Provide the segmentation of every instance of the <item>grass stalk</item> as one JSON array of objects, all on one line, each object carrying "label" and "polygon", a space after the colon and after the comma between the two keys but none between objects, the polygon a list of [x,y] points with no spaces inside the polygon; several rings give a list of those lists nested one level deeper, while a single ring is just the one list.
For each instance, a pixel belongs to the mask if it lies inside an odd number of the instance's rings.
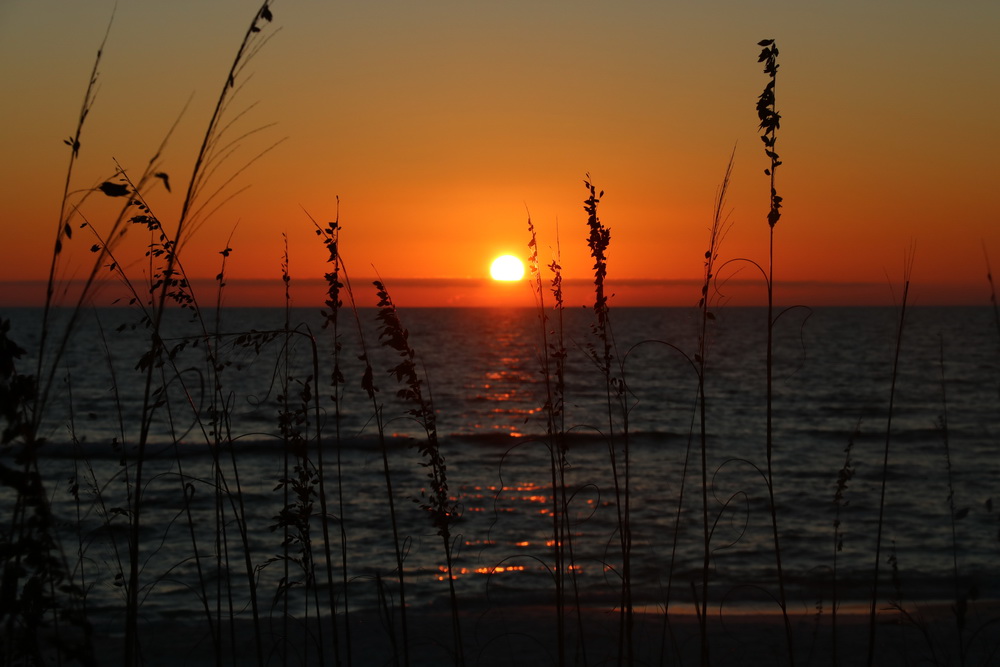
[{"label": "grass stalk", "polygon": [[889,397],[881,471],[879,501],[872,586],[869,614],[867,665],[873,665],[876,639],[878,594],[883,530],[885,517],[885,505],[888,476],[890,449],[899,365],[906,319],[906,312],[910,283],[910,276],[912,269],[913,256],[912,250],[905,261],[903,288],[895,340],[892,369],[890,380]]},{"label": "grass stalk", "polygon": [[860,437],[860,418],[850,438],[844,452],[845,456],[844,464],[838,472],[838,477],[834,498],[835,516],[833,524],[834,530],[834,548],[832,560],[831,627],[831,656],[834,667],[839,666],[838,613],[840,603],[838,589],[838,557],[843,548],[843,534],[841,530],[841,515],[843,507],[848,504],[844,497],[848,483],[853,478],[855,471],[852,465],[851,455],[855,441]]},{"label": "grass stalk", "polygon": [[[283,495],[283,504],[282,515],[291,514],[296,510],[291,506],[290,497],[292,483],[290,465],[293,444],[292,439],[300,437],[291,424],[294,418],[290,404],[290,393],[291,371],[290,364],[291,328],[290,315],[291,301],[287,235],[283,233],[284,251],[282,266],[282,279],[284,287],[284,314],[283,339],[281,358],[281,395],[279,399],[282,404],[282,411],[279,417],[279,424],[283,439],[282,456],[283,474],[279,484]],[[290,616],[288,593],[291,589],[290,568],[291,560],[289,549],[292,539],[292,522],[287,518],[278,518],[283,532],[282,549],[283,585],[281,627],[282,625],[282,657],[284,665],[288,663],[289,625]]]},{"label": "grass stalk", "polygon": [[[70,146],[71,151],[65,177],[58,221],[46,287],[46,295],[43,308],[41,333],[36,378],[44,378],[43,367],[44,356],[42,352],[46,349],[46,340],[50,330],[49,319],[55,293],[58,261],[61,255],[65,240],[72,237],[72,227],[69,221],[74,207],[70,203],[70,191],[74,170],[81,146],[81,140],[84,124],[94,104],[97,91],[98,69],[110,32],[113,20],[112,16],[96,55],[82,103],[74,134],[63,142]],[[34,413],[40,413],[45,401],[40,405],[36,402]]]},{"label": "grass stalk", "polygon": [[984,242],[983,247],[984,256],[987,270],[987,279],[990,289],[990,301],[992,308],[994,319],[994,323],[999,340],[1000,338],[1000,304],[998,304],[997,293],[993,277],[989,255]]},{"label": "grass stalk", "polygon": [[[72,237],[70,191],[74,170],[80,150],[83,127],[95,101],[99,66],[113,21],[112,15],[93,64],[74,133],[65,142],[71,149],[60,205],[59,216],[47,279],[35,376],[18,374],[15,360],[26,352],[8,338],[9,322],[0,320],[0,383],[2,387],[2,409],[7,421],[2,440],[4,445],[17,441],[20,446],[18,460],[20,471],[1,467],[5,486],[15,487],[16,497],[8,535],[10,549],[7,553],[0,582],[0,607],[10,610],[20,603],[31,610],[18,620],[13,614],[2,613],[5,657],[12,660],[17,650],[40,664],[42,653],[39,635],[46,614],[50,613],[58,624],[59,603],[55,587],[60,584],[75,597],[78,591],[68,578],[71,571],[52,531],[53,519],[37,462],[37,449],[42,443],[39,432],[49,393],[54,385],[60,358],[65,351],[72,326],[66,325],[62,342],[49,356],[48,339],[52,332],[50,317],[54,302],[59,261],[66,241]],[[60,610],[79,624],[89,643],[89,630],[85,617],[77,617],[71,607]],[[81,657],[93,655],[89,644],[77,650]],[[60,646],[57,655],[60,660],[68,647]]]},{"label": "grass stalk", "polygon": [[[529,215],[527,223],[529,235],[529,270],[538,306],[538,316],[540,328],[542,374],[545,390],[546,442],[549,453],[553,532],[553,568],[555,592],[557,658],[559,666],[566,665],[566,624],[565,615],[566,605],[565,580],[567,569],[565,540],[568,533],[568,514],[564,507],[566,495],[565,484],[566,450],[564,427],[562,417],[563,376],[564,372],[562,361],[565,355],[558,347],[550,352],[548,313],[545,302],[545,289],[539,267],[537,240],[535,228]],[[561,297],[556,307],[562,309]],[[557,262],[553,262],[553,267],[558,267]]]},{"label": "grass stalk", "polygon": [[968,515],[969,508],[956,509],[948,418],[948,400],[945,370],[944,339],[939,336],[939,361],[942,413],[939,422],[944,448],[948,494],[947,498],[951,533],[952,571],[955,601],[952,609],[955,617],[960,666],[966,664],[966,645],[964,636],[968,614],[969,600],[972,596],[962,589],[959,565],[959,546],[957,530],[957,523]]},{"label": "grass stalk", "polygon": [[[632,541],[630,519],[630,462],[628,410],[625,404],[627,389],[623,373],[615,376],[611,373],[615,349],[605,282],[607,274],[607,251],[610,244],[610,229],[601,222],[598,215],[598,206],[604,195],[603,191],[598,192],[588,173],[584,182],[589,196],[584,202],[584,209],[588,217],[587,224],[589,229],[588,244],[593,260],[595,296],[593,309],[596,321],[593,330],[600,344],[600,350],[592,350],[592,358],[604,379],[608,424],[607,440],[614,488],[621,561],[620,623],[618,664],[632,664],[634,657],[633,631],[634,627],[634,612],[632,600],[631,559]],[[616,406],[620,410],[621,424],[622,461],[620,466],[614,415]]]},{"label": "grass stalk", "polygon": [[773,392],[774,338],[775,317],[774,312],[774,228],[780,218],[783,199],[777,192],[775,182],[776,170],[782,164],[776,149],[776,141],[781,117],[776,108],[776,74],[779,66],[777,62],[778,50],[772,38],[757,43],[762,49],[757,61],[764,64],[764,72],[770,79],[758,99],[756,107],[765,153],[771,164],[764,171],[770,180],[769,211],[767,217],[769,229],[767,281],[766,399],[766,453],[767,465],[766,474],[779,596],[779,604],[784,622],[788,657],[791,667],[795,666],[793,637],[788,611],[777,514],[773,465],[774,440],[773,433]]},{"label": "grass stalk", "polygon": [[731,179],[735,156],[735,147],[731,154],[716,197],[709,237],[709,246],[705,253],[704,276],[699,303],[700,319],[700,328],[698,340],[698,350],[694,358],[698,375],[698,387],[697,391],[701,469],[701,483],[703,535],[703,553],[698,621],[699,626],[701,665],[710,665],[710,644],[707,623],[707,608],[709,588],[712,531],[709,527],[709,515],[708,440],[706,383],[707,375],[708,332],[710,322],[715,321],[715,315],[710,309],[709,293],[713,282],[720,245],[728,230],[726,210],[726,196]]},{"label": "grass stalk", "polygon": [[455,666],[465,665],[464,648],[455,582],[451,525],[458,517],[458,508],[450,498],[445,460],[441,453],[437,433],[435,410],[429,396],[425,395],[423,382],[416,372],[416,353],[408,341],[408,331],[403,327],[395,305],[381,280],[374,281],[379,299],[377,317],[381,325],[379,337],[383,345],[396,351],[401,358],[400,362],[389,371],[403,387],[397,392],[399,397],[413,405],[408,414],[424,429],[425,440],[416,444],[423,460],[420,464],[429,469],[430,491],[421,493],[420,507],[429,514],[433,526],[441,538],[445,557],[451,609]]},{"label": "grass stalk", "polygon": [[[156,279],[149,292],[156,295],[151,303],[153,314],[150,326],[150,349],[147,353],[146,379],[143,394],[143,405],[135,468],[135,489],[130,504],[131,527],[129,540],[130,565],[127,589],[127,603],[124,664],[130,667],[139,661],[138,642],[139,538],[142,508],[143,470],[145,451],[157,405],[153,389],[153,360],[158,359],[164,352],[162,333],[164,311],[168,300],[176,301],[181,307],[196,308],[196,303],[183,273],[178,252],[186,239],[185,234],[191,209],[206,177],[204,167],[217,138],[221,114],[235,85],[236,74],[245,66],[247,52],[258,39],[260,22],[270,22],[273,18],[266,1],[256,12],[241,42],[205,132],[198,152],[172,240],[153,217],[141,216],[152,232],[158,232],[160,247],[150,253],[150,261],[159,256],[164,260],[163,268],[149,274]],[[263,651],[257,634],[259,660],[263,660]],[[248,563],[251,583],[253,566]],[[255,605],[255,624],[257,614]]]},{"label": "grass stalk", "polygon": [[[399,644],[402,644],[402,664],[406,667],[410,664],[410,647],[407,608],[405,561],[403,542],[400,534],[395,501],[395,494],[388,452],[388,444],[385,426],[383,405],[379,398],[379,390],[375,382],[370,350],[367,343],[360,316],[347,270],[337,244],[339,229],[332,226],[322,229],[317,225],[317,233],[321,235],[331,255],[329,262],[336,262],[339,276],[344,277],[342,286],[348,295],[361,351],[359,358],[364,364],[361,386],[371,402],[381,457],[383,477],[386,487],[386,497],[396,565],[399,596],[401,642],[397,642],[392,628],[391,633],[394,664],[400,665]],[[385,586],[381,576],[377,575],[379,596],[384,600]],[[382,605],[389,620],[388,605]]]},{"label": "grass stalk", "polygon": [[571,495],[566,476],[570,465],[568,459],[569,446],[566,427],[566,364],[567,356],[565,318],[566,311],[563,288],[561,246],[557,224],[555,258],[547,265],[551,275],[549,287],[552,294],[555,324],[546,354],[549,360],[547,367],[551,373],[546,379],[547,393],[551,390],[551,414],[547,413],[547,419],[551,417],[552,430],[556,437],[553,443],[558,453],[557,462],[559,509],[562,518],[557,535],[561,549],[561,560],[565,571],[562,578],[563,601],[563,627],[565,631],[566,572],[568,571],[578,635],[576,661],[587,665],[587,644],[583,621],[583,613],[576,560],[574,553],[574,533],[570,507]]},{"label": "grass stalk", "polygon": [[[343,303],[340,295],[344,285],[341,281],[341,262],[339,252],[339,197],[337,220],[329,223],[325,230],[310,216],[329,253],[328,263],[331,269],[324,276],[327,286],[326,305],[329,310],[323,312],[323,327],[329,329],[333,340],[332,355],[333,367],[330,374],[331,399],[334,407],[334,427],[335,433],[338,518],[340,537],[341,582],[343,589],[346,658],[349,666],[353,664],[350,624],[350,607],[348,589],[348,544],[342,463],[341,394],[345,381],[340,364],[342,348],[339,324]],[[336,621],[336,600],[334,595],[331,544],[329,532],[329,512],[324,477],[320,475],[320,496],[323,532],[326,555],[327,578],[330,583],[329,610],[337,664],[341,664],[339,630]],[[322,446],[317,451],[322,471]],[[318,360],[315,375],[319,377]]]}]

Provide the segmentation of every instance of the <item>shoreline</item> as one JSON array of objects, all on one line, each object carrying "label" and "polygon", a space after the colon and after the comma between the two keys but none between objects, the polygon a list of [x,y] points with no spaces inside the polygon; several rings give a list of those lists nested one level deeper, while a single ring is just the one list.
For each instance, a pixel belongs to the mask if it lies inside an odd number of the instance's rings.
[{"label": "shoreline", "polygon": [[[460,619],[466,665],[559,665],[559,649],[555,610],[548,605],[464,604]],[[960,655],[957,624],[950,605],[941,603],[915,604],[905,605],[906,614],[880,605],[877,616],[874,665],[887,666],[954,662]],[[710,613],[707,619],[710,665],[721,666],[789,665],[787,642],[781,612],[744,609],[730,613]],[[837,611],[836,653],[830,612],[789,614],[796,665],[857,664],[866,660],[869,638],[869,610],[857,604]],[[631,660],[625,647],[626,665],[700,665],[701,645],[698,619],[692,608],[678,609],[665,625],[663,614],[645,610],[634,613]],[[206,667],[217,663],[206,623],[193,620],[139,624],[144,663],[151,667]],[[299,620],[276,617],[260,620],[263,664],[334,665],[334,640],[328,624],[304,626]],[[566,664],[617,664],[621,617],[615,609],[589,606],[579,611],[566,608],[564,657]],[[454,664],[451,613],[437,606],[408,610],[410,666],[417,667]],[[350,642],[353,665],[393,664],[393,636],[386,618],[376,610],[350,612]],[[986,664],[1000,655],[1000,641],[989,628],[1000,623],[1000,600],[971,603],[962,637],[966,644],[965,659],[968,664]],[[222,664],[258,664],[252,621],[239,620],[220,625]],[[116,664],[121,658],[121,634],[102,637],[94,633],[98,664]],[[346,656],[348,639],[343,631],[344,617],[338,619],[338,642],[343,664],[349,664]],[[400,641],[398,613],[393,622],[396,641]]]}]

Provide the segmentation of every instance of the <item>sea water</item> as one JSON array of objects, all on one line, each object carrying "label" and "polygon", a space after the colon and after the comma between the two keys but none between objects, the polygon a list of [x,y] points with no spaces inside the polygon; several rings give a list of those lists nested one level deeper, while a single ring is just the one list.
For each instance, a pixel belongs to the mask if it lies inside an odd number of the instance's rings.
[{"label": "sea water", "polygon": [[[555,591],[554,515],[563,516],[564,581],[584,603],[618,604],[627,565],[635,605],[651,608],[698,603],[707,559],[709,604],[741,604],[777,598],[779,558],[790,606],[803,608],[870,599],[878,553],[880,600],[954,600],[958,595],[999,596],[998,534],[1000,338],[989,308],[911,308],[904,317],[894,308],[791,309],[775,320],[770,448],[768,444],[767,311],[754,308],[719,308],[705,326],[695,309],[613,309],[603,338],[591,310],[540,311],[480,309],[401,309],[425,401],[433,405],[437,441],[455,514],[449,527],[458,600],[551,603]],[[449,597],[444,541],[426,509],[432,474],[421,451],[429,437],[392,371],[403,358],[381,343],[375,309],[340,313],[336,330],[324,325],[319,309],[225,309],[204,325],[180,310],[169,311],[162,338],[173,356],[148,372],[140,363],[151,342],[136,313],[123,308],[93,310],[75,323],[57,367],[48,366],[68,313],[55,311],[41,371],[48,392],[38,462],[59,527],[59,539],[92,612],[120,618],[128,569],[128,529],[140,471],[139,596],[143,617],[183,618],[221,607],[245,615],[253,592],[265,609],[307,603],[280,590],[332,592],[338,609],[399,605],[397,545],[403,562],[407,606],[443,604]],[[10,337],[26,349],[17,371],[36,374],[41,310],[3,312],[13,322]],[[285,507],[299,507],[309,519],[286,530],[279,518]],[[374,396],[362,389],[366,359],[373,367]],[[552,484],[554,464],[564,463],[563,483]],[[141,449],[144,404],[150,427]],[[842,469],[851,475],[835,502]],[[340,380],[333,385],[335,339]],[[323,483],[296,470],[320,470]],[[392,483],[395,541],[387,487]],[[312,490],[297,506],[295,488]],[[4,504],[12,508],[13,493],[4,487]]]}]

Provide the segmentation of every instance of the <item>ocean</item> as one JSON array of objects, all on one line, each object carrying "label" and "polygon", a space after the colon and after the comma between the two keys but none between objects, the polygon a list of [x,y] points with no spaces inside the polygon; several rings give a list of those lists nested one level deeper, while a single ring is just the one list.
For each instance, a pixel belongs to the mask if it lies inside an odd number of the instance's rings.
[{"label": "ocean", "polygon": [[[611,309],[611,385],[602,370],[603,343],[595,334],[591,309],[566,310],[562,330],[566,380],[558,423],[565,442],[565,506],[552,476],[562,450],[548,434],[560,327],[553,310],[543,324],[537,309],[400,309],[426,399],[433,404],[438,447],[446,465],[454,580],[458,604],[552,604],[557,579],[555,540],[563,539],[565,595],[588,605],[618,605],[626,566],[620,534],[627,496],[628,575],[636,608],[691,607],[701,591],[708,525],[708,606],[773,608],[779,591],[767,479],[766,309],[718,308],[708,325],[705,349],[704,479],[698,385],[699,310],[674,308]],[[381,343],[375,309],[339,313],[339,384],[332,387],[334,333],[316,309],[223,309],[206,334],[184,311],[170,310],[164,339],[174,356],[151,373],[154,410],[141,469],[139,602],[143,619],[175,619],[215,613],[246,617],[253,595],[268,614],[314,614],[308,595],[332,593],[337,609],[387,609],[401,604],[395,543],[402,554],[407,606],[441,607],[450,600],[443,541],[425,508],[434,481],[421,450],[429,440],[391,371],[402,358]],[[958,597],[1000,598],[1000,516],[993,500],[1000,490],[1000,337],[992,308],[915,308],[906,311],[893,395],[891,391],[900,312],[892,308],[794,308],[775,321],[773,380],[773,488],[781,561],[790,608],[828,611],[832,601],[866,603],[872,595],[883,464],[887,461],[878,597],[883,601],[953,601]],[[93,618],[121,626],[144,399],[148,374],[136,368],[150,344],[136,312],[121,308],[90,310],[74,329],[45,406],[39,463],[63,550]],[[36,373],[40,310],[10,309],[11,338],[27,350],[17,371]],[[374,399],[363,390],[364,356],[373,366]],[[393,492],[397,539],[390,519],[385,462]],[[4,485],[0,499],[12,508],[14,493]],[[849,466],[838,500],[838,476]]]}]

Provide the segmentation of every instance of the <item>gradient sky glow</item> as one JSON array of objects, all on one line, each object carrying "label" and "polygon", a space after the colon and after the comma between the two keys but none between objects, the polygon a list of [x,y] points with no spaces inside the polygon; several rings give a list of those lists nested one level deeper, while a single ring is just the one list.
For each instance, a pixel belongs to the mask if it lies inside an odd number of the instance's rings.
[{"label": "gradient sky glow", "polygon": [[[910,247],[915,248],[912,295],[916,304],[989,303],[983,245],[1000,267],[1000,39],[1000,2],[829,2],[444,2],[279,0],[272,4],[274,35],[249,65],[231,111],[238,133],[257,129],[219,170],[219,184],[262,150],[279,143],[235,178],[225,192],[236,195],[200,227],[185,251],[185,269],[209,288],[231,234],[230,284],[253,279],[259,290],[232,294],[229,303],[279,298],[283,234],[287,234],[297,306],[319,304],[326,254],[304,209],[321,223],[336,217],[339,195],[342,251],[356,287],[380,273],[400,305],[532,305],[528,288],[488,282],[489,263],[499,254],[527,255],[527,213],[538,229],[541,261],[550,262],[558,235],[566,278],[580,281],[578,303],[585,303],[591,262],[587,256],[584,175],[606,192],[599,214],[612,233],[609,275],[617,304],[696,305],[714,197],[735,145],[735,167],[727,207],[732,225],[719,257],[766,260],[768,191],[754,102],[767,80],[756,60],[759,39],[775,38],[780,49],[777,97],[782,118],[778,188],[786,203],[775,233],[777,300],[784,303],[891,303]],[[199,141],[236,49],[259,1],[119,0],[102,61],[97,99],[83,133],[72,189],[91,188],[114,174],[114,162],[140,172],[190,99],[160,164],[174,188],[147,193],[155,212],[168,225],[176,217]],[[61,142],[73,132],[93,60],[113,11],[114,2],[7,0],[0,6],[0,59],[4,102],[0,107],[0,282],[0,306],[31,301],[47,273],[70,150]],[[759,303],[763,293],[751,270],[743,270],[726,295],[735,304]],[[63,277],[82,276],[92,239],[73,237]],[[98,228],[109,209],[99,196],[88,199],[82,213]],[[129,268],[140,276],[143,238],[135,238],[136,262]]]}]

